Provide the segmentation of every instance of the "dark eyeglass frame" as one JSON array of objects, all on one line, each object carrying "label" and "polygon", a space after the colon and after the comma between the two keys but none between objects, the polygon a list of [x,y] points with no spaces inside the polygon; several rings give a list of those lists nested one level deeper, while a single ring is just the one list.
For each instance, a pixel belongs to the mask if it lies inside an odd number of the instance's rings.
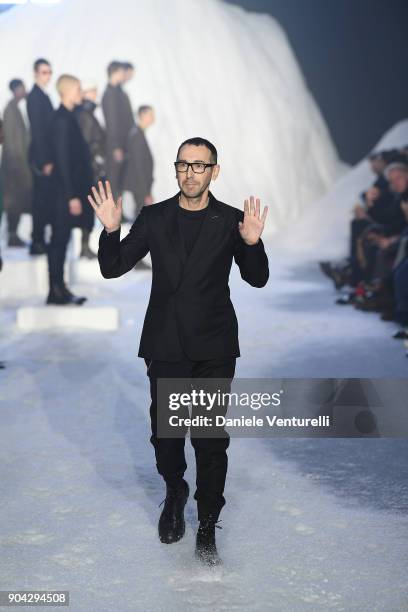
[{"label": "dark eyeglass frame", "polygon": [[[190,165],[194,173],[196,173],[201,174],[205,172],[208,167],[212,167],[218,165],[215,163],[193,162],[188,162],[179,160],[181,161],[179,161],[174,162],[174,164],[176,172],[187,173],[188,171],[188,167],[189,169]],[[204,170],[202,171],[203,172],[194,170],[194,165],[199,165],[204,166]],[[179,164],[186,164],[187,166],[186,170],[179,170],[178,167]]]}]

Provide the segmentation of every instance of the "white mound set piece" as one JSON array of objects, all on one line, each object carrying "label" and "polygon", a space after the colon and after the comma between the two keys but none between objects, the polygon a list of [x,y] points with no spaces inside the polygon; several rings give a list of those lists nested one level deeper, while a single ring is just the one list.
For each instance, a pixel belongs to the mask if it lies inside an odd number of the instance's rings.
[{"label": "white mound set piece", "polygon": [[[292,227],[290,232],[274,238],[275,245],[287,249],[294,254],[304,257],[321,259],[330,258],[340,258],[348,255],[350,228],[350,223],[353,217],[352,212],[353,205],[359,200],[361,193],[367,189],[376,179],[370,168],[366,157],[338,180],[332,189],[322,198],[307,209]],[[396,148],[408,145],[408,120],[402,120],[386,132],[373,149],[373,151],[378,151]]]},{"label": "white mound set piece", "polygon": [[[271,207],[264,234],[270,234],[297,219],[300,213],[325,193],[339,175],[342,167],[322,116],[307,86],[284,31],[274,19],[267,15],[250,12],[218,0],[154,0],[115,0],[86,0],[86,11],[83,0],[65,0],[58,4],[49,6],[30,4],[15,7],[0,16],[0,57],[6,57],[0,68],[0,79],[3,84],[15,77],[23,78],[29,88],[32,84],[32,62],[40,55],[52,61],[54,75],[48,90],[56,107],[58,100],[54,82],[61,73],[71,73],[83,80],[92,78],[98,85],[100,95],[106,83],[106,66],[112,59],[129,60],[136,65],[135,78],[125,86],[135,107],[147,103],[154,105],[157,121],[147,133],[155,159],[154,199],[159,202],[177,192],[173,164],[178,146],[184,139],[199,135],[213,141],[219,151],[220,175],[213,187],[214,194],[221,200],[242,209],[244,199],[251,195],[260,196],[262,204]],[[7,102],[8,93],[4,87],[0,93],[0,108]]]}]

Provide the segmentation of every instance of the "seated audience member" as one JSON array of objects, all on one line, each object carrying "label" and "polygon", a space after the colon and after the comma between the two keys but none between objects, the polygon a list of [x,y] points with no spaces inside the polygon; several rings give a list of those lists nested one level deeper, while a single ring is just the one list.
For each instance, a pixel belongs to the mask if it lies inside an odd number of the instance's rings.
[{"label": "seated audience member", "polygon": [[354,208],[355,217],[351,223],[350,242],[350,255],[343,263],[333,264],[329,262],[320,262],[320,266],[323,272],[333,280],[337,289],[347,284],[355,288],[361,281],[370,282],[372,277],[375,260],[376,244],[370,244],[370,240],[375,241],[374,234],[385,235],[392,233],[398,234],[405,225],[405,220],[399,205],[400,192],[390,188],[388,177],[384,175],[385,168],[395,164],[405,167],[406,157],[399,151],[394,150],[371,155],[370,161],[373,172],[377,174],[377,179],[372,187],[362,194],[361,201]]},{"label": "seated audience member", "polygon": [[394,162],[385,167],[385,176],[389,183],[389,188],[392,195],[392,199],[387,204],[376,210],[375,222],[366,227],[357,241],[357,254],[360,266],[363,270],[364,281],[369,283],[378,278],[382,278],[387,267],[387,260],[392,262],[396,252],[396,246],[400,235],[406,226],[406,219],[400,203],[408,196],[408,165],[401,162]]},{"label": "seated audience member", "polygon": [[377,152],[370,155],[368,159],[373,173],[377,178],[373,184],[367,191],[362,193],[360,197],[360,201],[356,203],[353,209],[353,217],[350,228],[350,248],[349,255],[344,262],[339,262],[337,265],[330,262],[320,262],[321,269],[334,283],[337,290],[347,284],[354,288],[362,279],[363,275],[358,262],[356,248],[357,244],[357,240],[365,228],[373,222],[374,218],[370,216],[370,212],[376,202],[379,207],[384,206],[393,198],[389,191],[388,182],[383,173],[389,159],[387,152]]},{"label": "seated audience member", "polygon": [[386,173],[390,181],[390,186],[394,193],[394,201],[400,214],[385,220],[384,225],[370,226],[366,239],[372,248],[372,274],[371,285],[365,282],[365,289],[369,288],[371,290],[356,292],[352,301],[358,309],[363,310],[381,312],[383,320],[395,320],[396,290],[395,280],[400,276],[396,271],[400,263],[406,258],[406,247],[408,240],[408,166],[395,163],[386,168]]}]

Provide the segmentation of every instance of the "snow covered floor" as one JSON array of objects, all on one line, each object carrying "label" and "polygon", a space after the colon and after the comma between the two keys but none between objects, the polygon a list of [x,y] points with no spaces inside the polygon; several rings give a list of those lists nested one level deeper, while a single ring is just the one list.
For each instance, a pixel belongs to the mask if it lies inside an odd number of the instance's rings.
[{"label": "snow covered floor", "polygon": [[[1,315],[0,358],[7,361],[7,370],[0,370],[1,428],[0,589],[69,590],[71,611],[134,611],[138,612],[227,610],[293,612],[307,610],[406,611],[408,550],[408,494],[405,474],[408,457],[408,441],[385,439],[231,439],[225,507],[221,514],[223,530],[217,530],[218,547],[225,566],[214,572],[197,567],[193,559],[197,509],[191,493],[187,508],[187,531],[182,541],[170,546],[159,543],[156,527],[165,488],[156,472],[148,418],[148,381],[143,360],[136,357],[141,326],[149,292],[149,272],[135,272],[118,281],[107,281],[82,289],[94,304],[119,304],[123,323],[118,333],[69,331],[25,334],[13,328],[14,304],[6,304]],[[237,364],[236,376],[307,377],[406,377],[408,362],[402,345],[390,338],[395,326],[381,322],[377,315],[360,313],[349,307],[334,306],[335,291],[312,262],[297,263],[270,244],[268,250],[272,278],[265,289],[254,289],[242,282],[235,266],[230,286],[239,321],[242,355]],[[194,487],[194,455],[188,439],[186,447],[189,484]]]}]

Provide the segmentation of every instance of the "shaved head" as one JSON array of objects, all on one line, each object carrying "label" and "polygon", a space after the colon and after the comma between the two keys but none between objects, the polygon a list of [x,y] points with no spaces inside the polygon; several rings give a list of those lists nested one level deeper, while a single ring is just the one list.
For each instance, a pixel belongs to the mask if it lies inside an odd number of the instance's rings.
[{"label": "shaved head", "polygon": [[67,94],[71,90],[78,87],[80,83],[79,79],[71,75],[64,74],[59,77],[57,81],[56,86],[58,92],[61,97]]}]

